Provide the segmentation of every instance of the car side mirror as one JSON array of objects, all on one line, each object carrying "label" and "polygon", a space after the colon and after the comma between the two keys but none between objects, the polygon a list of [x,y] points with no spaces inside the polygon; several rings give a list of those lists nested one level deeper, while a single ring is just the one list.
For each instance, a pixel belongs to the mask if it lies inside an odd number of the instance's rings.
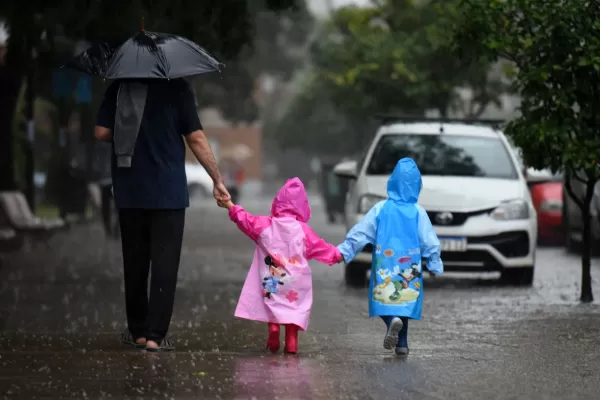
[{"label": "car side mirror", "polygon": [[336,176],[340,178],[346,179],[353,180],[357,179],[357,161],[345,161],[340,163],[339,163],[334,167],[333,171]]}]

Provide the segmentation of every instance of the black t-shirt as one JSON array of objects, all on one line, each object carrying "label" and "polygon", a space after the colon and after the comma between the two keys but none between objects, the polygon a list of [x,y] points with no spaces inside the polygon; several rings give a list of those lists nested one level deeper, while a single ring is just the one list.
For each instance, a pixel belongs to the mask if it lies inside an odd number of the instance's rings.
[{"label": "black t-shirt", "polygon": [[[185,145],[182,137],[202,128],[197,112],[195,96],[188,83],[182,79],[154,80],[149,82],[146,104],[130,168],[117,168],[114,150],[112,154],[112,177],[116,206],[120,209],[132,208],[145,209],[181,209],[189,206],[189,199],[185,169]],[[119,81],[111,83],[105,94],[98,116],[97,125],[111,129],[114,129],[116,104],[119,86]]]}]

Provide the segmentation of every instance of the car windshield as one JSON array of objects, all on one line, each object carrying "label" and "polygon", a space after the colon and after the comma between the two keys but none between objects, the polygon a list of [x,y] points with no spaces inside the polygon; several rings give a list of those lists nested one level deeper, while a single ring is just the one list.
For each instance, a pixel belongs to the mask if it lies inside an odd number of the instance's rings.
[{"label": "car windshield", "polygon": [[499,138],[450,135],[389,134],[381,137],[373,153],[366,172],[369,175],[390,175],[399,159],[409,157],[414,159],[423,175],[479,177],[506,179],[518,179],[518,174],[507,148]]}]

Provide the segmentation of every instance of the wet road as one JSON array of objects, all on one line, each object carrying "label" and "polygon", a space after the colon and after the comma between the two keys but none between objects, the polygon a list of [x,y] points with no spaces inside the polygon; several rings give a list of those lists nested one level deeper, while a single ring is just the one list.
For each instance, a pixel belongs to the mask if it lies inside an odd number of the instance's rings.
[{"label": "wet road", "polygon": [[[579,268],[578,259],[559,249],[539,249],[534,288],[503,287],[497,284],[494,276],[449,275],[426,281],[424,320],[410,324],[410,356],[398,359],[382,349],[383,323],[367,316],[367,289],[346,287],[343,283],[343,267],[313,264],[315,301],[309,330],[300,337],[300,354],[296,356],[272,355],[264,353],[266,326],[233,318],[233,312],[251,257],[253,245],[229,222],[224,211],[206,205],[189,212],[172,335],[178,350],[170,354],[149,354],[121,346],[117,335],[124,325],[119,246],[105,241],[98,225],[75,227],[68,236],[57,236],[52,243],[61,249],[52,253],[40,247],[35,255],[8,257],[0,268],[0,394],[5,399],[83,399],[352,399],[598,399],[600,391],[600,306],[577,304]],[[327,225],[320,206],[314,205],[313,228],[333,243],[343,239],[343,227]],[[595,259],[593,271],[597,294],[600,298],[600,262]],[[264,212],[268,207],[267,202],[246,202],[249,211]]]}]

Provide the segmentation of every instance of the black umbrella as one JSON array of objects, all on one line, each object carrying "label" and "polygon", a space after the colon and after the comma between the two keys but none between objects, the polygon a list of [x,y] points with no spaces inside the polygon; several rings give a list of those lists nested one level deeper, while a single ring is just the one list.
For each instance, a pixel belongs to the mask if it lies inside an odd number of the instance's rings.
[{"label": "black umbrella", "polygon": [[172,79],[186,77],[217,71],[221,71],[224,65],[200,46],[185,38],[170,34],[150,32],[143,30],[118,46],[105,43],[100,43],[93,45],[63,66],[107,79],[132,79],[147,78]]}]

